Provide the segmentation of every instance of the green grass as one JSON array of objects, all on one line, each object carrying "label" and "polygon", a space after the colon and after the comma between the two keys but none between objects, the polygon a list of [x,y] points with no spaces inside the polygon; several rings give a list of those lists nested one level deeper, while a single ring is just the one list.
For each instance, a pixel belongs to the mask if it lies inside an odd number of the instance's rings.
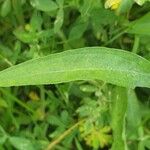
[{"label": "green grass", "polygon": [[61,150],[146,150],[150,149],[150,89],[150,2],[146,1],[130,0],[123,1],[115,10],[107,9],[104,6],[114,8],[110,2],[106,5],[104,0],[19,0],[0,0],[0,70],[0,150],[51,150],[49,149]]}]

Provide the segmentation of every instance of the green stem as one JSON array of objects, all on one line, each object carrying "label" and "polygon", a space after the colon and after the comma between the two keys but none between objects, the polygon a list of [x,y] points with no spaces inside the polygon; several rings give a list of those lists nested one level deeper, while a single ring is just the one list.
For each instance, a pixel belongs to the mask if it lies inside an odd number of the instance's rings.
[{"label": "green stem", "polygon": [[76,128],[82,123],[83,123],[84,120],[82,120],[78,122],[71,127],[63,133],[56,139],[49,144],[48,145],[46,149],[44,150],[51,150],[57,145],[67,136]]},{"label": "green stem", "polygon": [[7,58],[0,54],[0,58],[3,58],[1,59],[9,65],[9,66],[13,66],[12,62],[7,59]]},{"label": "green stem", "polygon": [[10,94],[10,93],[6,91],[2,88],[0,88],[0,92],[1,92],[5,95],[10,99],[17,103],[19,105],[24,108],[28,111],[32,113],[34,113],[34,110],[31,108],[25,103],[18,99],[14,96]]},{"label": "green stem", "polygon": [[121,31],[116,35],[104,44],[104,46],[107,46],[108,45],[117,39],[125,33],[127,32],[127,29],[123,29],[125,30]]},{"label": "green stem", "polygon": [[111,150],[125,150],[125,141],[123,136],[125,123],[125,117],[127,106],[127,89],[125,88],[120,87],[116,87],[114,92],[113,93],[112,101],[113,99],[112,109],[112,123],[111,123],[113,134],[113,142]]},{"label": "green stem", "polygon": [[137,53],[138,51],[140,39],[138,35],[135,35],[135,37],[132,51],[133,53]]}]

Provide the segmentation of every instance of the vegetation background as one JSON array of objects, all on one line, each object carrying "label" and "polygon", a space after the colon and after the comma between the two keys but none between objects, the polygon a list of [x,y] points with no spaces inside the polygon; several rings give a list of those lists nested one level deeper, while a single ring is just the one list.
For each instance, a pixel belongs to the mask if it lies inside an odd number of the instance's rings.
[{"label": "vegetation background", "polygon": [[[0,0],[0,70],[31,59],[75,48],[95,46],[105,46],[113,48],[117,48],[132,52],[142,56],[150,61],[150,5],[149,0],[116,0],[112,1],[96,0]],[[28,86],[5,88],[0,88],[0,150],[44,150],[53,148],[57,150],[109,150],[113,142],[113,137],[111,125],[111,118],[112,98],[114,85],[107,84],[101,81],[79,81],[55,85]],[[150,149],[150,89],[146,88],[137,88],[128,92],[128,104],[126,116],[126,123],[124,127],[124,136],[126,140],[125,146],[130,150],[146,150]],[[116,150],[123,150],[118,147]],[[122,100],[125,96],[121,95]]]}]

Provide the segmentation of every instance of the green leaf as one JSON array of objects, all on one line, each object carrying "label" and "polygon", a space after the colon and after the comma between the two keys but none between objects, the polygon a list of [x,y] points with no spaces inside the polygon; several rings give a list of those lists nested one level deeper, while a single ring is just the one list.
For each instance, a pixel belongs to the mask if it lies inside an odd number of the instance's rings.
[{"label": "green leaf", "polygon": [[150,148],[150,136],[149,138],[145,140],[145,145],[149,150]]},{"label": "green leaf", "polygon": [[12,4],[15,16],[19,24],[22,25],[24,24],[24,16],[23,11],[24,9],[22,7],[22,1],[20,0],[12,0]]},{"label": "green leaf", "polygon": [[124,13],[129,12],[129,11],[134,3],[134,0],[122,0],[121,3],[121,4],[117,10],[117,13],[121,14],[119,13]]},{"label": "green leaf", "polygon": [[54,1],[50,0],[31,0],[31,5],[37,9],[43,11],[47,12],[48,11],[53,11],[57,9],[58,7],[56,3]]},{"label": "green leaf", "polygon": [[1,16],[4,17],[8,15],[8,14],[11,10],[11,1],[9,0],[5,0],[2,5],[1,10]]},{"label": "green leaf", "polygon": [[1,98],[0,99],[0,108],[3,107],[3,108],[7,108],[8,106],[7,102]]},{"label": "green leaf", "polygon": [[12,145],[18,150],[35,150],[34,147],[34,146],[31,141],[25,138],[21,137],[10,137],[9,140]]},{"label": "green leaf", "polygon": [[69,34],[69,40],[72,40],[81,38],[86,29],[88,24],[88,20],[84,20],[83,18],[79,17],[78,17],[75,23],[72,27]]},{"label": "green leaf", "polygon": [[1,125],[0,126],[0,145],[4,144],[8,137],[5,131]]},{"label": "green leaf", "polygon": [[135,0],[136,3],[140,5],[143,5],[145,2],[150,1],[150,0]]},{"label": "green leaf", "polygon": [[45,84],[53,84],[78,80],[91,80],[95,79],[102,80],[105,82],[110,83],[121,86],[134,88],[137,86],[146,87],[150,87],[150,62],[147,60],[135,54],[125,51],[121,50],[102,47],[88,47],[86,48],[82,48],[51,55],[37,59],[34,59],[18,65],[12,67],[0,72],[0,86],[6,87],[9,86],[30,85]]},{"label": "green leaf", "polygon": [[109,25],[107,24],[111,25],[114,24],[117,19],[118,21],[118,18],[112,11],[104,9],[105,8],[96,8],[98,9],[94,9],[91,13],[91,16],[90,16],[92,20],[91,22],[92,24],[96,24],[95,27],[96,25],[98,29],[99,25]]},{"label": "green leaf", "polygon": [[63,8],[64,0],[56,0],[56,1],[60,8]]},{"label": "green leaf", "polygon": [[150,12],[148,13],[139,19],[138,19],[134,21],[129,24],[129,28],[127,32],[129,33],[136,34],[145,35],[149,35],[150,37]]},{"label": "green leaf", "polygon": [[35,10],[32,15],[32,17],[30,21],[30,25],[31,25],[33,31],[34,31],[38,30],[38,32],[41,28],[43,21],[43,20],[40,13],[38,13],[40,12]]},{"label": "green leaf", "polygon": [[35,32],[31,32],[33,33],[29,32],[31,33],[25,31],[21,29],[17,29],[13,32],[14,34],[17,38],[18,39],[23,42],[26,43],[31,43],[36,41],[37,40],[37,36]]}]

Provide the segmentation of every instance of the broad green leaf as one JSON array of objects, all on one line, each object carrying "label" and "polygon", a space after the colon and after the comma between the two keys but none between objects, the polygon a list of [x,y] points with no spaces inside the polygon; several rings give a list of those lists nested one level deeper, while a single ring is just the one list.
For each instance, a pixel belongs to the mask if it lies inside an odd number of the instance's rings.
[{"label": "broad green leaf", "polygon": [[26,85],[49,84],[53,84],[72,81],[79,80],[91,80],[95,79],[102,80],[105,82],[125,87],[129,87],[134,88],[137,86],[146,87],[150,87],[150,62],[147,60],[135,54],[125,51],[121,50],[102,47],[87,47],[78,49],[50,55],[45,57],[40,58],[31,60],[21,64],[12,67],[0,72],[0,86],[2,87],[13,86]]},{"label": "broad green leaf", "polygon": [[31,0],[31,5],[37,9],[43,11],[47,12],[48,11],[53,11],[57,9],[58,7],[56,3],[54,1],[50,0]]},{"label": "broad green leaf", "polygon": [[34,150],[34,146],[31,141],[23,137],[10,137],[9,140],[12,145],[18,150]]},{"label": "broad green leaf", "polygon": [[5,0],[2,5],[1,10],[1,16],[3,17],[7,16],[7,15],[11,10],[11,1],[9,0]]},{"label": "broad green leaf", "polygon": [[144,35],[149,35],[150,37],[150,12],[148,13],[139,19],[138,19],[134,21],[129,24],[129,28],[127,32],[130,33]]}]

